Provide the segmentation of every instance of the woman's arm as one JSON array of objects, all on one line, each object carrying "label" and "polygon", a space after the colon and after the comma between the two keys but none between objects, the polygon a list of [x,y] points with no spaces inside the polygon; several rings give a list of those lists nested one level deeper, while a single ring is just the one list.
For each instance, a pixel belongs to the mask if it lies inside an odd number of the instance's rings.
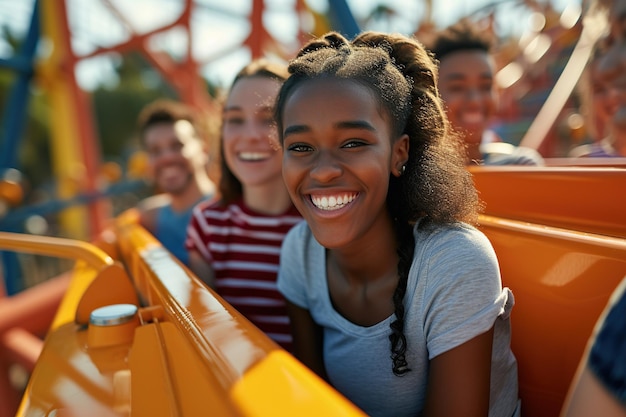
[{"label": "woman's arm", "polygon": [[561,417],[601,416],[606,417],[626,417],[626,395],[624,389],[626,382],[626,345],[624,336],[626,332],[626,277],[615,290],[597,323],[582,360],[573,379],[561,413]]},{"label": "woman's arm", "polygon": [[215,282],[215,277],[214,272],[211,266],[202,256],[198,251],[194,250],[189,250],[189,257],[188,261],[189,267],[193,273],[197,275],[208,287],[214,288]]},{"label": "woman's arm", "polygon": [[563,417],[583,417],[592,416],[615,417],[626,417],[626,409],[602,384],[586,365],[583,370],[577,374],[571,388],[571,392],[566,400],[561,415]]},{"label": "woman's arm", "polygon": [[314,322],[308,310],[302,308],[288,301],[287,302],[287,309],[290,320],[291,331],[293,336],[293,350],[294,356],[324,380],[328,380],[325,369],[323,359],[323,335],[321,327]]},{"label": "woman's arm", "polygon": [[489,331],[477,336],[469,341],[430,360],[427,392],[423,414],[424,417],[487,416],[489,411],[490,383],[492,347],[494,330],[493,326]]}]

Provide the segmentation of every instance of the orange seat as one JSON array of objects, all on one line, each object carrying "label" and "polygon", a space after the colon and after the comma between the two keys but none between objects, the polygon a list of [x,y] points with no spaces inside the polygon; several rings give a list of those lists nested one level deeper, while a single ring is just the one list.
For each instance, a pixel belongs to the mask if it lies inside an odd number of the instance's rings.
[{"label": "orange seat", "polygon": [[626,239],[591,234],[487,216],[482,216],[480,228],[492,242],[500,263],[503,284],[511,289],[515,297],[515,305],[512,315],[512,348],[518,360],[522,415],[528,417],[551,417],[558,416],[566,394],[595,324],[613,291],[626,274]]},{"label": "orange seat", "polygon": [[512,166],[480,166],[469,168],[481,198],[486,204],[485,214],[505,218],[611,236],[626,237],[626,221],[624,217],[624,209],[626,205],[626,168],[594,167],[534,167]]},{"label": "orange seat", "polygon": [[609,167],[596,165],[535,167],[511,166],[481,166],[469,168],[481,197],[486,205],[480,228],[492,242],[500,263],[503,284],[511,288],[517,301],[512,314],[512,348],[518,360],[522,416],[547,417],[558,416],[568,389],[595,324],[613,291],[626,274],[626,222],[623,217],[626,204],[626,170],[623,165]]}]

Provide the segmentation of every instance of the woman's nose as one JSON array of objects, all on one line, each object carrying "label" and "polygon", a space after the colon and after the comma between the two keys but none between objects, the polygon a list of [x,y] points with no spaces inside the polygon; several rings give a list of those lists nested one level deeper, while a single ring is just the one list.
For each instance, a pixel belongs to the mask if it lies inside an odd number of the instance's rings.
[{"label": "woman's nose", "polygon": [[334,157],[330,151],[319,151],[317,158],[313,161],[313,166],[310,171],[310,177],[322,183],[327,183],[342,175],[343,170],[339,161]]},{"label": "woman's nose", "polygon": [[245,138],[249,140],[267,140],[269,135],[268,131],[262,126],[258,123],[250,121],[245,124],[243,132]]}]

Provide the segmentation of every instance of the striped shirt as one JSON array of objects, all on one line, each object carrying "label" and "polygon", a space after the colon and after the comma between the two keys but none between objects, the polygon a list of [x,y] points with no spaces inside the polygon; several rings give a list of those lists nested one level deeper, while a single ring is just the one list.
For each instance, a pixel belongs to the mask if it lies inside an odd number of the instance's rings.
[{"label": "striped shirt", "polygon": [[303,219],[293,206],[281,215],[267,215],[258,213],[245,206],[241,199],[224,207],[214,201],[203,202],[195,208],[187,230],[186,249],[198,251],[213,268],[215,276],[215,289],[224,299],[273,340],[287,350],[291,352],[292,340],[285,300],[278,290],[276,283],[281,245],[286,233],[297,223]]}]

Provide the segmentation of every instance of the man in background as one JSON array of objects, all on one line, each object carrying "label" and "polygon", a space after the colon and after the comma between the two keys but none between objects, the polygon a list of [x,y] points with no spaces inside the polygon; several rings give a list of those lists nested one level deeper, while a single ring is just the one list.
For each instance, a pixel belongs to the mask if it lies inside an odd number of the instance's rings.
[{"label": "man in background", "polygon": [[463,137],[467,146],[468,164],[505,165],[543,165],[543,159],[539,153],[532,149],[514,146],[501,140],[489,127],[498,110],[498,95],[494,84],[495,72],[495,62],[491,51],[493,42],[488,32],[481,30],[471,19],[463,19],[458,22],[437,33],[429,47],[439,62],[439,72],[438,87],[450,122],[455,131]]},{"label": "man in background", "polygon": [[149,174],[155,185],[157,194],[139,203],[140,223],[149,231],[173,254],[187,265],[188,255],[183,243],[193,207],[198,203],[215,195],[215,186],[208,176],[208,158],[207,141],[202,138],[191,110],[181,103],[162,99],[149,104],[141,112],[138,118],[139,132],[141,143],[148,156]]}]

